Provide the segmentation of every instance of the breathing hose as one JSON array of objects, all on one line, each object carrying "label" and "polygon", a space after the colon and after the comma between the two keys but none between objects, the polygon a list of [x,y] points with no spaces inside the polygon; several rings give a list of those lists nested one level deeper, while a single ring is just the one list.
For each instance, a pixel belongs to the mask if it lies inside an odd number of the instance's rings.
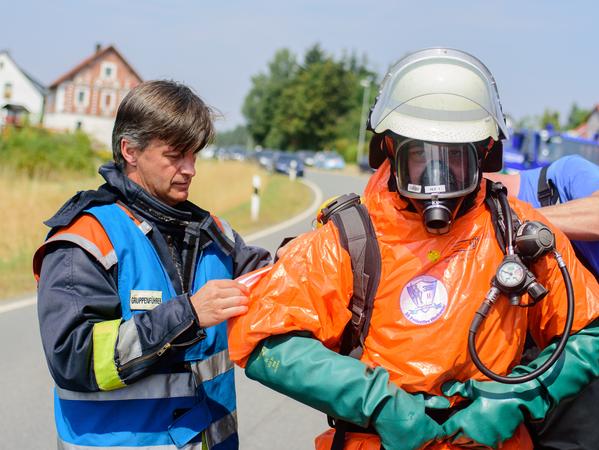
[{"label": "breathing hose", "polygon": [[[510,296],[511,304],[519,305],[519,296],[527,287],[529,294],[543,298],[548,292],[537,283],[532,274],[522,263],[514,250],[514,240],[512,224],[512,213],[505,192],[499,190],[499,200],[504,218],[506,241],[506,256],[498,268],[497,275],[493,278],[491,288],[476,313],[470,326],[468,340],[468,349],[473,362],[480,371],[489,378],[495,381],[508,384],[517,384],[526,382],[538,377],[549,369],[561,355],[567,343],[573,324],[575,303],[572,282],[564,260],[551,243],[551,249],[547,246],[546,250],[550,250],[556,260],[565,284],[567,295],[567,314],[564,329],[556,348],[549,358],[535,370],[522,376],[502,376],[490,370],[481,360],[476,349],[476,333],[502,292]],[[523,281],[516,287],[502,283],[498,276],[502,267],[509,264],[517,270],[520,264],[523,269]],[[536,252],[535,258],[542,253]]]}]

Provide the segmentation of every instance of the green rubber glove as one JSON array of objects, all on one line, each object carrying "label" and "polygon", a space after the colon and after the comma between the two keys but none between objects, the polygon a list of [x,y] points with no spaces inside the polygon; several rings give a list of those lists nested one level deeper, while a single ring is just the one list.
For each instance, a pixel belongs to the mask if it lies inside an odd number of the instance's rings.
[{"label": "green rubber glove", "polygon": [[418,449],[428,442],[444,437],[443,429],[425,413],[425,408],[449,408],[449,401],[443,397],[429,397],[425,399],[423,395],[414,395],[407,393],[389,381],[388,372],[380,367],[373,369],[356,359],[338,354],[328,349],[319,341],[309,337],[294,335],[269,337],[253,352],[246,366],[246,375],[275,390],[334,417],[365,427],[372,424],[380,435],[382,443],[386,450],[399,449]]},{"label": "green rubber glove", "polygon": [[[569,338],[563,353],[553,366],[538,378],[522,384],[506,384],[493,381],[481,381],[469,380],[464,383],[454,382],[446,383],[443,387],[444,394],[450,396],[457,394],[473,401],[469,406],[453,415],[443,425],[444,430],[454,443],[462,445],[477,443],[495,448],[502,442],[513,436],[516,429],[525,420],[542,420],[551,409],[566,397],[573,396],[599,375],[599,328],[595,322]],[[516,366],[511,374],[520,376],[530,372],[538,367],[551,356],[557,344],[551,344],[542,351],[538,357],[527,366]]]}]

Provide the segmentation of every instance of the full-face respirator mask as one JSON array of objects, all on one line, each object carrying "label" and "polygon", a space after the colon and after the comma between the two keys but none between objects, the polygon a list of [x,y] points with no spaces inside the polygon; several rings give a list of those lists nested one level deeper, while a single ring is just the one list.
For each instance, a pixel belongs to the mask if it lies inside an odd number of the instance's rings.
[{"label": "full-face respirator mask", "polygon": [[399,194],[408,199],[422,216],[426,229],[433,234],[446,233],[465,199],[478,188],[481,178],[481,171],[500,171],[502,164],[502,139],[509,137],[495,82],[490,72],[477,58],[462,51],[443,48],[434,48],[412,53],[391,67],[384,80],[369,117],[368,128],[375,133],[370,151],[370,165],[376,169],[386,158],[391,160]]},{"label": "full-face respirator mask", "polygon": [[479,152],[475,144],[434,143],[399,137],[389,132],[385,135],[385,145],[392,148],[394,173],[399,194],[408,199],[422,216],[427,231],[433,234],[441,234],[446,233],[466,197],[477,189],[480,181]]}]

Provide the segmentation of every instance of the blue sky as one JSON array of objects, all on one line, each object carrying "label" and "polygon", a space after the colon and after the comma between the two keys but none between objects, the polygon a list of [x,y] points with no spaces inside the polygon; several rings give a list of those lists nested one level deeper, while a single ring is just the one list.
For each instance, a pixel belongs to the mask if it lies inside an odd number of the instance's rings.
[{"label": "blue sky", "polygon": [[251,85],[251,76],[263,71],[277,49],[287,47],[300,56],[310,45],[319,42],[324,50],[337,56],[350,51],[367,55],[372,69],[383,75],[389,65],[409,51],[432,46],[447,46],[469,51],[484,61],[496,78],[505,111],[518,119],[528,115],[540,115],[546,107],[559,110],[564,120],[573,102],[588,109],[599,102],[599,55],[596,32],[599,15],[599,2],[589,0],[568,2],[552,0],[440,1],[275,0],[88,0],[82,1],[0,0],[0,49],[8,49],[17,63],[46,85],[91,54],[96,43],[114,44],[145,79],[168,78],[187,83],[225,116],[217,126],[223,131],[243,122],[240,107]]}]

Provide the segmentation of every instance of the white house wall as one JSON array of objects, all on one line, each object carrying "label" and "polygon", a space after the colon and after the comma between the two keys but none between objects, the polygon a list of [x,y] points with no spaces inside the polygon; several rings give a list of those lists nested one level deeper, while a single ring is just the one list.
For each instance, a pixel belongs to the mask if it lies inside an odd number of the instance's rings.
[{"label": "white house wall", "polygon": [[103,144],[109,149],[111,148],[112,129],[114,125],[114,117],[100,117],[81,114],[61,113],[46,113],[44,120],[44,124],[47,128],[64,131],[64,130],[73,131],[79,128],[96,140]]},{"label": "white house wall", "polygon": [[[37,88],[33,84],[14,63],[10,57],[5,53],[0,53],[0,108],[8,103],[21,105],[29,109],[31,122],[38,123],[41,117],[43,109],[43,96]],[[4,95],[5,91],[5,87],[7,83],[12,84],[12,96],[7,100]]]}]

